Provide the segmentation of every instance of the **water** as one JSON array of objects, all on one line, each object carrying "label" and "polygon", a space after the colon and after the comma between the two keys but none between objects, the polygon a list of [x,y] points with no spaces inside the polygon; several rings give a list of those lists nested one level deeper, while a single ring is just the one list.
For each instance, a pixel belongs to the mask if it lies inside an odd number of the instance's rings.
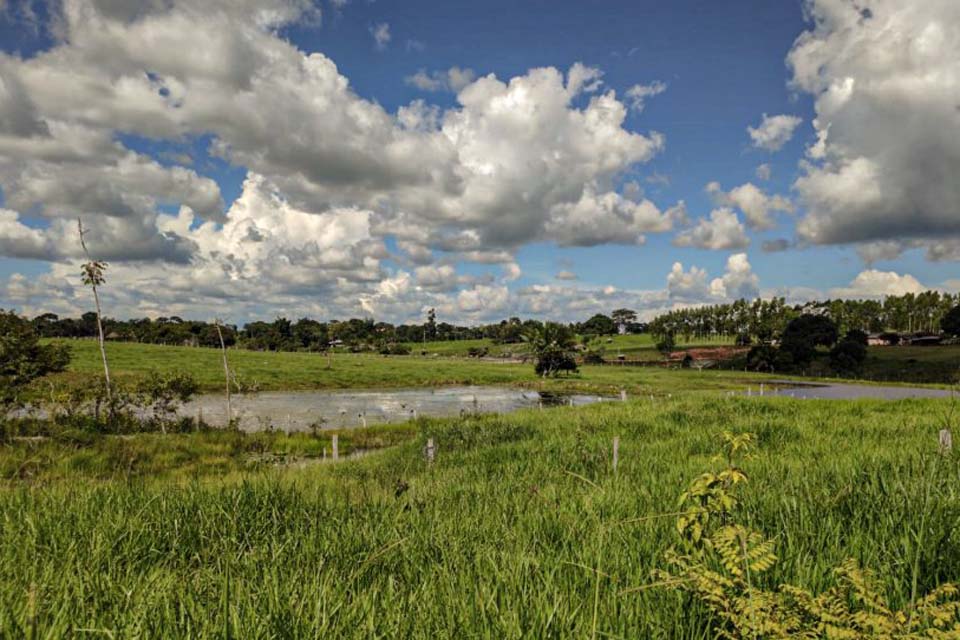
[{"label": "water", "polygon": [[[771,384],[777,384],[777,388],[767,388],[764,395],[793,397],[804,399],[827,399],[836,400],[859,399],[873,399],[898,400],[916,398],[947,398],[955,396],[954,392],[947,390],[910,387],[823,383],[800,383],[792,381],[772,381]],[[759,395],[759,389],[755,386],[752,390],[752,395]]]},{"label": "water", "polygon": [[[594,395],[564,395],[542,394],[536,391],[484,386],[466,386],[428,389],[314,391],[298,392],[266,392],[232,397],[232,409],[241,429],[251,431],[273,428],[289,431],[309,430],[315,426],[322,428],[346,428],[383,423],[403,422],[420,416],[433,417],[455,416],[467,413],[505,413],[520,409],[564,405],[580,406],[610,399]],[[186,404],[180,413],[196,418],[201,412],[204,422],[220,427],[227,422],[224,395],[203,395]]]}]

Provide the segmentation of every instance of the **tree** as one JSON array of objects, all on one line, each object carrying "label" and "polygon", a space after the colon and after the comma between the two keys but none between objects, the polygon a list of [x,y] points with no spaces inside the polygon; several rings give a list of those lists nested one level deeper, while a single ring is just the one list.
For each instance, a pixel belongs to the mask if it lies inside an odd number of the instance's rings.
[{"label": "tree", "polygon": [[552,322],[547,322],[541,328],[531,329],[523,338],[529,343],[536,357],[535,372],[542,377],[553,376],[565,371],[576,371],[577,367],[574,355],[575,338],[573,333],[567,326]]},{"label": "tree", "polygon": [[428,312],[425,328],[424,327],[426,339],[435,340],[437,336],[437,332],[436,313],[434,308],[430,308]]},{"label": "tree", "polygon": [[837,341],[837,328],[835,323],[829,318],[823,315],[804,314],[788,323],[783,333],[780,346],[781,350],[789,355],[794,365],[802,366],[810,363],[816,354],[816,346],[832,347]]},{"label": "tree", "polygon": [[596,314],[580,325],[579,329],[581,334],[590,335],[610,335],[617,332],[617,326],[611,318],[602,314]]},{"label": "tree", "polygon": [[941,320],[940,324],[942,332],[954,337],[960,337],[960,305],[957,305],[948,311]]},{"label": "tree", "polygon": [[41,345],[34,325],[11,311],[0,310],[0,405],[7,405],[16,402],[19,391],[30,382],[47,374],[62,371],[66,368],[70,358],[69,346],[56,344]]},{"label": "tree", "polygon": [[830,363],[834,371],[842,375],[854,375],[860,372],[867,356],[867,343],[865,334],[858,330],[852,330],[835,346],[830,350]]},{"label": "tree", "polygon": [[676,346],[675,338],[672,332],[664,335],[662,337],[656,344],[656,349],[665,357],[666,357],[675,350]]},{"label": "tree", "polygon": [[618,331],[621,330],[626,331],[630,325],[636,322],[637,318],[637,315],[633,310],[622,308],[613,311],[611,315],[613,322],[617,325]]},{"label": "tree", "polygon": [[87,248],[84,237],[85,232],[82,225],[82,221],[78,218],[78,231],[82,248],[88,261],[81,266],[81,277],[84,284],[91,287],[95,301],[98,338],[104,371],[105,387],[108,404],[112,407],[112,397],[109,368],[105,347],[103,325],[101,307],[97,288],[105,283],[105,271],[108,266],[106,262],[98,261],[92,259]]}]

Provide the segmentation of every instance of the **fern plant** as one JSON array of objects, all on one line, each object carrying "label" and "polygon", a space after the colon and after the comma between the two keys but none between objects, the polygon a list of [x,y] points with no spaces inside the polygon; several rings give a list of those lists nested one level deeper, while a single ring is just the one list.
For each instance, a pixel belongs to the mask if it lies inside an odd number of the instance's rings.
[{"label": "fern plant", "polygon": [[654,572],[659,585],[681,589],[699,599],[716,617],[715,631],[719,637],[733,640],[763,638],[796,638],[850,640],[920,640],[960,639],[960,590],[953,584],[942,585],[904,610],[895,610],[886,601],[875,575],[850,559],[835,569],[836,585],[817,596],[800,587],[784,584],[773,590],[762,588],[758,579],[777,563],[774,541],[736,522],[739,490],[749,481],[747,475],[735,462],[752,448],[755,439],[750,435],[725,432],[723,436],[723,459],[726,466],[719,472],[702,474],[681,494],[676,525],[679,541],[667,551],[664,558],[668,568]]}]

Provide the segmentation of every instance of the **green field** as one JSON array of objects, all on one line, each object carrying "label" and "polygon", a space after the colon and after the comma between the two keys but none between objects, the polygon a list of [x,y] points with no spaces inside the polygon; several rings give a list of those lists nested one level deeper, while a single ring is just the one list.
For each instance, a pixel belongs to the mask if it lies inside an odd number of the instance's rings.
[{"label": "green field", "polygon": [[[481,349],[486,347],[489,357],[521,357],[528,353],[527,345],[523,343],[509,344],[497,344],[488,339],[453,341],[430,341],[423,343],[407,343],[413,352],[419,354],[423,351],[432,354],[444,356],[467,357],[471,348]],[[621,354],[632,360],[656,360],[662,358],[655,346],[655,339],[649,334],[602,336],[589,341],[590,348],[603,350],[605,358],[613,360]],[[677,350],[689,347],[728,346],[733,344],[733,340],[719,337],[706,339],[692,339],[686,342],[679,338]]]},{"label": "green field", "polygon": [[[556,380],[543,380],[535,375],[532,364],[487,361],[467,358],[404,356],[385,356],[369,354],[334,354],[330,359],[319,353],[257,352],[236,349],[227,352],[231,366],[242,381],[261,390],[285,390],[359,388],[386,388],[472,384],[483,385],[512,385],[609,393],[625,388],[633,393],[654,394],[743,388],[747,384],[765,379],[763,375],[738,372],[694,371],[673,371],[656,368],[605,366],[583,366],[580,374]],[[106,344],[113,377],[132,382],[150,371],[191,373],[205,390],[217,392],[223,389],[223,370],[220,350],[205,348],[159,346],[119,342]],[[54,376],[51,380],[70,383],[102,372],[99,351],[93,340],[68,340],[72,350],[72,361],[68,372]]]},{"label": "green field", "polygon": [[[750,477],[737,518],[776,539],[777,564],[755,581],[758,589],[786,582],[820,591],[834,584],[833,568],[848,557],[879,573],[883,596],[897,609],[944,582],[960,578],[960,456],[936,456],[937,433],[951,414],[949,401],[829,402],[688,396],[422,423],[416,440],[355,461],[308,466],[260,464],[246,471],[232,464],[228,476],[203,475],[195,458],[184,473],[139,480],[119,470],[111,480],[77,462],[73,477],[40,474],[0,491],[0,626],[5,637],[154,637],[287,638],[292,637],[713,638],[712,624],[703,606],[671,587],[633,590],[654,581],[651,574],[676,538],[673,516],[678,494],[701,472],[715,467],[721,431],[753,432],[759,447],[742,465]],[[62,469],[97,445],[17,442],[0,448],[0,456],[32,447],[61,448]],[[420,451],[428,436],[437,442],[437,463],[428,467]],[[611,471],[611,437],[621,436],[620,469]]]}]

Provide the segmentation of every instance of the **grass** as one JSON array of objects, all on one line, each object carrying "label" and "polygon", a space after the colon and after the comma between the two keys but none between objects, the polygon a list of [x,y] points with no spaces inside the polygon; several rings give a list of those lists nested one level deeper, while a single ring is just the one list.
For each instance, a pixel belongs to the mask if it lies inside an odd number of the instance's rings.
[{"label": "grass", "polygon": [[[241,380],[262,390],[287,390],[408,387],[456,385],[514,385],[559,390],[576,390],[600,393],[615,393],[621,388],[642,394],[700,390],[738,389],[766,378],[761,374],[709,371],[699,372],[611,366],[583,366],[579,375],[561,379],[544,381],[534,374],[532,364],[494,362],[465,358],[402,356],[384,356],[368,354],[333,354],[329,369],[327,356],[315,353],[259,352],[232,349],[228,355],[232,368]],[[165,346],[118,342],[106,344],[113,377],[121,381],[133,382],[152,370],[163,372],[188,372],[194,376],[204,391],[219,392],[223,387],[223,371],[220,351],[215,349]],[[72,358],[69,371],[50,378],[53,383],[71,383],[103,372],[96,342],[91,340],[71,340]]]},{"label": "grass", "polygon": [[[487,348],[489,357],[500,357],[521,356],[528,353],[527,345],[523,343],[507,344],[497,344],[489,339],[476,339],[455,341],[429,341],[425,343],[407,343],[416,355],[424,351],[430,354],[452,357],[467,357],[471,348]],[[662,358],[655,347],[655,339],[649,334],[637,334],[633,335],[618,335],[595,338],[589,345],[593,348],[602,348],[606,358],[611,359],[622,353],[630,359],[647,360],[656,360]],[[677,348],[719,346],[728,346],[733,344],[733,339],[719,337],[704,339],[693,338],[685,342],[680,336]]]},{"label": "grass", "polygon": [[26,483],[36,485],[73,481],[78,479],[131,481],[135,479],[164,480],[193,479],[212,475],[221,476],[292,465],[306,465],[332,458],[332,435],[338,434],[338,452],[342,456],[393,446],[413,438],[418,430],[410,423],[344,430],[323,430],[314,435],[302,432],[289,434],[276,431],[252,433],[212,430],[176,434],[144,433],[133,436],[116,436],[65,430],[50,438],[15,438],[7,442],[0,451],[0,484],[6,483],[7,487]]},{"label": "grass", "polygon": [[[672,590],[626,591],[651,582],[651,573],[675,538],[673,517],[655,517],[674,510],[678,493],[713,463],[721,430],[756,433],[759,447],[743,465],[751,480],[744,492],[741,521],[777,539],[778,564],[762,579],[771,586],[786,581],[819,591],[831,584],[833,567],[849,556],[878,572],[892,607],[908,603],[915,575],[920,595],[960,574],[960,456],[936,456],[937,433],[950,411],[948,401],[831,402],[688,396],[422,423],[417,439],[356,461],[299,468],[262,466],[226,476],[176,475],[167,480],[50,478],[38,485],[19,484],[0,493],[0,635],[11,637],[277,637],[714,638],[703,607]],[[428,436],[437,443],[437,463],[427,467],[420,450]],[[611,437],[621,436],[620,469],[613,473],[609,456]],[[85,450],[61,444],[66,459]]]}]

